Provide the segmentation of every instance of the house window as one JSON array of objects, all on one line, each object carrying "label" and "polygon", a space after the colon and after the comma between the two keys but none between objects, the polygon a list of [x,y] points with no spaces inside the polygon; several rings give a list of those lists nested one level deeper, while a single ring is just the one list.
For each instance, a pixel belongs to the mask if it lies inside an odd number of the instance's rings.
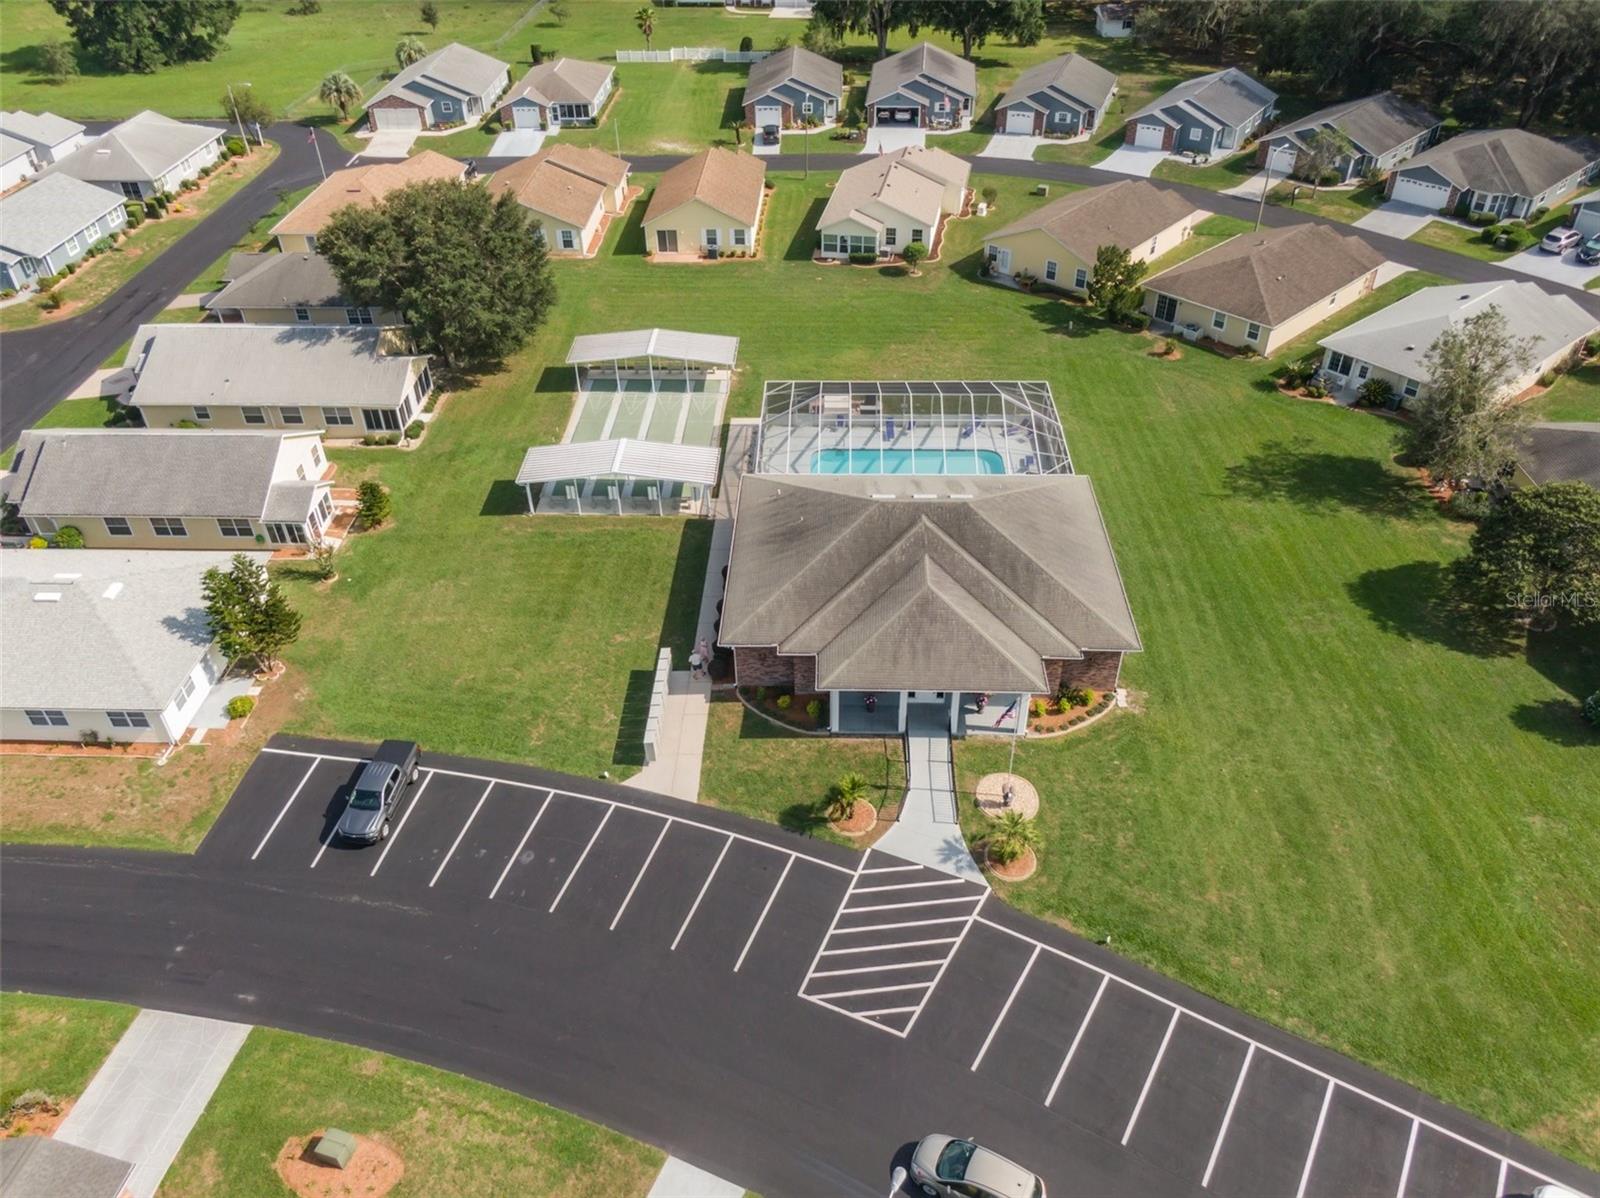
[{"label": "house window", "polygon": [[732,237],[734,246],[739,247],[745,247],[748,243],[748,230],[741,228],[736,228],[732,230]]},{"label": "house window", "polygon": [[1249,322],[1247,326],[1246,335],[1246,341],[1255,342],[1259,340],[1261,331],[1261,325],[1256,322]]},{"label": "house window", "polygon": [[369,307],[350,307],[345,309],[346,320],[348,325],[371,325],[374,321]]},{"label": "house window", "polygon": [[305,481],[307,476],[304,465],[303,464],[296,467],[296,478],[302,481]]},{"label": "house window", "polygon": [[1349,355],[1337,352],[1330,352],[1325,366],[1328,371],[1341,377],[1347,377],[1350,373],[1352,366],[1352,360]]},{"label": "house window", "polygon": [[195,406],[192,410],[194,420],[198,422],[207,422],[211,420],[211,413],[209,407],[205,406]]},{"label": "house window", "polygon": [[1187,134],[1188,140],[1195,142],[1201,141],[1202,135],[1202,130],[1197,126],[1193,126],[1188,129]]},{"label": "house window", "polygon": [[322,411],[325,423],[330,427],[354,425],[351,409],[344,407],[324,407]]},{"label": "house window", "polygon": [[453,102],[446,100],[441,100],[439,103],[441,113],[450,114],[454,114],[454,106]]},{"label": "house window", "polygon": [[320,467],[323,463],[323,458],[320,450],[317,444],[313,443],[310,447],[310,456],[313,464]]},{"label": "house window", "polygon": [[302,409],[298,406],[284,406],[279,409],[282,422],[286,425],[300,425],[304,423]]},{"label": "house window", "polygon": [[898,231],[896,227],[886,227],[884,231],[884,238],[883,243],[886,248],[895,246],[897,241]]},{"label": "house window", "polygon": [[305,240],[308,252],[316,252],[317,242],[315,235],[306,235]]},{"label": "house window", "polygon": [[186,678],[173,700],[174,705],[181,709],[192,696],[196,688],[195,682],[192,676]]},{"label": "house window", "polygon": [[1333,306],[1337,304],[1339,297],[1339,293],[1337,292],[1330,297],[1330,306]]},{"label": "house window", "polygon": [[127,198],[134,199],[138,199],[142,198],[142,190],[139,184],[131,182],[121,182],[120,187],[123,195]]},{"label": "house window", "polygon": [[558,233],[560,248],[564,250],[572,250],[576,249],[576,238],[573,230],[567,229],[562,229]]},{"label": "house window", "polygon": [[78,236],[74,234],[67,237],[65,244],[68,253],[76,254],[79,250]]},{"label": "house window", "polygon": [[408,394],[402,398],[399,410],[401,423],[404,424],[408,423],[413,412],[414,408],[412,397]]},{"label": "house window", "polygon": [[1420,387],[1419,383],[1416,379],[1406,378],[1402,391],[1403,396],[1407,398],[1414,398],[1418,395]]},{"label": "house window", "polygon": [[104,517],[103,522],[106,532],[110,536],[123,537],[132,536],[131,523],[125,517]]},{"label": "house window", "polygon": [[1226,317],[1225,313],[1218,311],[1214,311],[1212,319],[1212,328],[1216,330],[1223,330],[1226,326]]},{"label": "house window", "polygon": [[400,425],[397,412],[392,409],[376,409],[362,408],[364,426],[367,430],[376,432],[389,431],[399,431]]},{"label": "house window", "polygon": [[1086,288],[1088,277],[1088,273],[1087,268],[1076,268],[1074,279],[1074,284],[1075,288],[1080,289]]},{"label": "house window", "polygon": [[1067,110],[1058,110],[1052,114],[1052,123],[1059,125],[1065,125],[1069,124],[1071,115]]},{"label": "house window", "polygon": [[137,711],[106,711],[106,716],[112,727],[123,729],[148,729],[150,725],[147,715],[143,712]]},{"label": "house window", "polygon": [[814,110],[813,102],[809,99],[802,102],[801,110],[803,115],[811,115]]},{"label": "house window", "polygon": [[1052,260],[1047,260],[1045,264],[1044,277],[1047,281],[1055,281],[1058,276],[1058,265],[1056,261]]},{"label": "house window", "polygon": [[66,727],[68,722],[63,710],[41,710],[29,709],[24,712],[30,724],[39,727]]},{"label": "house window", "polygon": [[100,223],[98,217],[90,222],[85,231],[87,237],[91,242],[99,237],[100,231]]},{"label": "house window", "polygon": [[294,318],[297,323],[308,323],[311,319],[311,315],[308,307],[297,305],[293,308]]},{"label": "house window", "polygon": [[324,523],[328,520],[331,515],[331,499],[328,493],[324,493],[321,497],[316,509],[316,513]]},{"label": "house window", "polygon": [[267,537],[272,544],[306,544],[308,539],[303,525],[294,523],[280,522],[266,524]]},{"label": "house window", "polygon": [[151,517],[151,523],[154,534],[158,537],[187,537],[186,529],[182,520],[177,518],[157,517]]},{"label": "house window", "polygon": [[419,399],[425,399],[431,392],[432,386],[431,369],[425,363],[418,377],[416,385],[415,392]]},{"label": "house window", "polygon": [[266,419],[263,408],[258,406],[243,406],[241,410],[242,419],[245,424],[256,425],[266,425]]},{"label": "house window", "polygon": [[718,247],[719,241],[718,230],[711,228],[703,229],[703,245],[709,249],[714,249]]},{"label": "house window", "polygon": [[840,252],[838,244],[839,239],[834,234],[823,234],[821,237],[821,247],[823,252],[828,253]]},{"label": "house window", "polygon": [[254,535],[249,520],[234,518],[219,518],[217,522],[220,534],[225,537],[250,537]]}]

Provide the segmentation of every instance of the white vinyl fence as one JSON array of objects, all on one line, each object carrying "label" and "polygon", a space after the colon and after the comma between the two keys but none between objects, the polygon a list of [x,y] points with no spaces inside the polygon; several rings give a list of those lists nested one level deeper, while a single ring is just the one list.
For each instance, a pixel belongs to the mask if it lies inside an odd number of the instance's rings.
[{"label": "white vinyl fence", "polygon": [[674,47],[667,50],[617,50],[614,55],[618,64],[637,63],[655,63],[719,61],[731,63],[754,63],[770,55],[771,51],[745,51],[731,50],[715,47]]},{"label": "white vinyl fence", "polygon": [[672,661],[671,649],[664,647],[659,651],[653,682],[643,740],[645,764],[653,764],[656,759],[665,699],[667,695]]}]

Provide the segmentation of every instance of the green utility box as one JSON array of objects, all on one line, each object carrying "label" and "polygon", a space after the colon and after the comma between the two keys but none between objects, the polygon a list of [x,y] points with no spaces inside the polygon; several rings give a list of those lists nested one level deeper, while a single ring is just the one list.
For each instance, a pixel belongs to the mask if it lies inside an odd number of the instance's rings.
[{"label": "green utility box", "polygon": [[330,1128],[321,1135],[311,1153],[311,1157],[319,1164],[331,1166],[342,1169],[348,1165],[356,1149],[355,1137],[350,1133],[337,1129]]}]

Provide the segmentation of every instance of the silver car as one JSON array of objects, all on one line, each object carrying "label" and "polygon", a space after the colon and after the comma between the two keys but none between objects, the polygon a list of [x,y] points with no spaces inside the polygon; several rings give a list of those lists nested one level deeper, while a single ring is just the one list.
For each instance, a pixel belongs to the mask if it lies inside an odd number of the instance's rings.
[{"label": "silver car", "polygon": [[1044,1183],[1036,1175],[1004,1157],[967,1140],[941,1134],[923,1137],[912,1155],[910,1177],[928,1198],[1047,1198]]},{"label": "silver car", "polygon": [[334,832],[334,838],[357,843],[375,843],[388,837],[391,819],[406,788],[417,780],[420,770],[420,749],[414,741],[388,740],[381,743],[373,757],[360,771]]},{"label": "silver car", "polygon": [[1583,241],[1582,237],[1575,228],[1558,228],[1547,233],[1540,243],[1540,248],[1546,252],[1557,254],[1562,254],[1569,249],[1579,245]]}]

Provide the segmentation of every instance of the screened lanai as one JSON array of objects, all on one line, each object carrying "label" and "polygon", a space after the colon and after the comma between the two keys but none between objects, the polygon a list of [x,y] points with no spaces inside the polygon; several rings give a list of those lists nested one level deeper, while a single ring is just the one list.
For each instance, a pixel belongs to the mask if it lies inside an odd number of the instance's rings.
[{"label": "screened lanai", "polygon": [[766,383],[755,461],[757,473],[974,475],[979,474],[1071,474],[1072,468],[1065,437],[1049,385],[1042,381],[968,381],[782,381]]}]

